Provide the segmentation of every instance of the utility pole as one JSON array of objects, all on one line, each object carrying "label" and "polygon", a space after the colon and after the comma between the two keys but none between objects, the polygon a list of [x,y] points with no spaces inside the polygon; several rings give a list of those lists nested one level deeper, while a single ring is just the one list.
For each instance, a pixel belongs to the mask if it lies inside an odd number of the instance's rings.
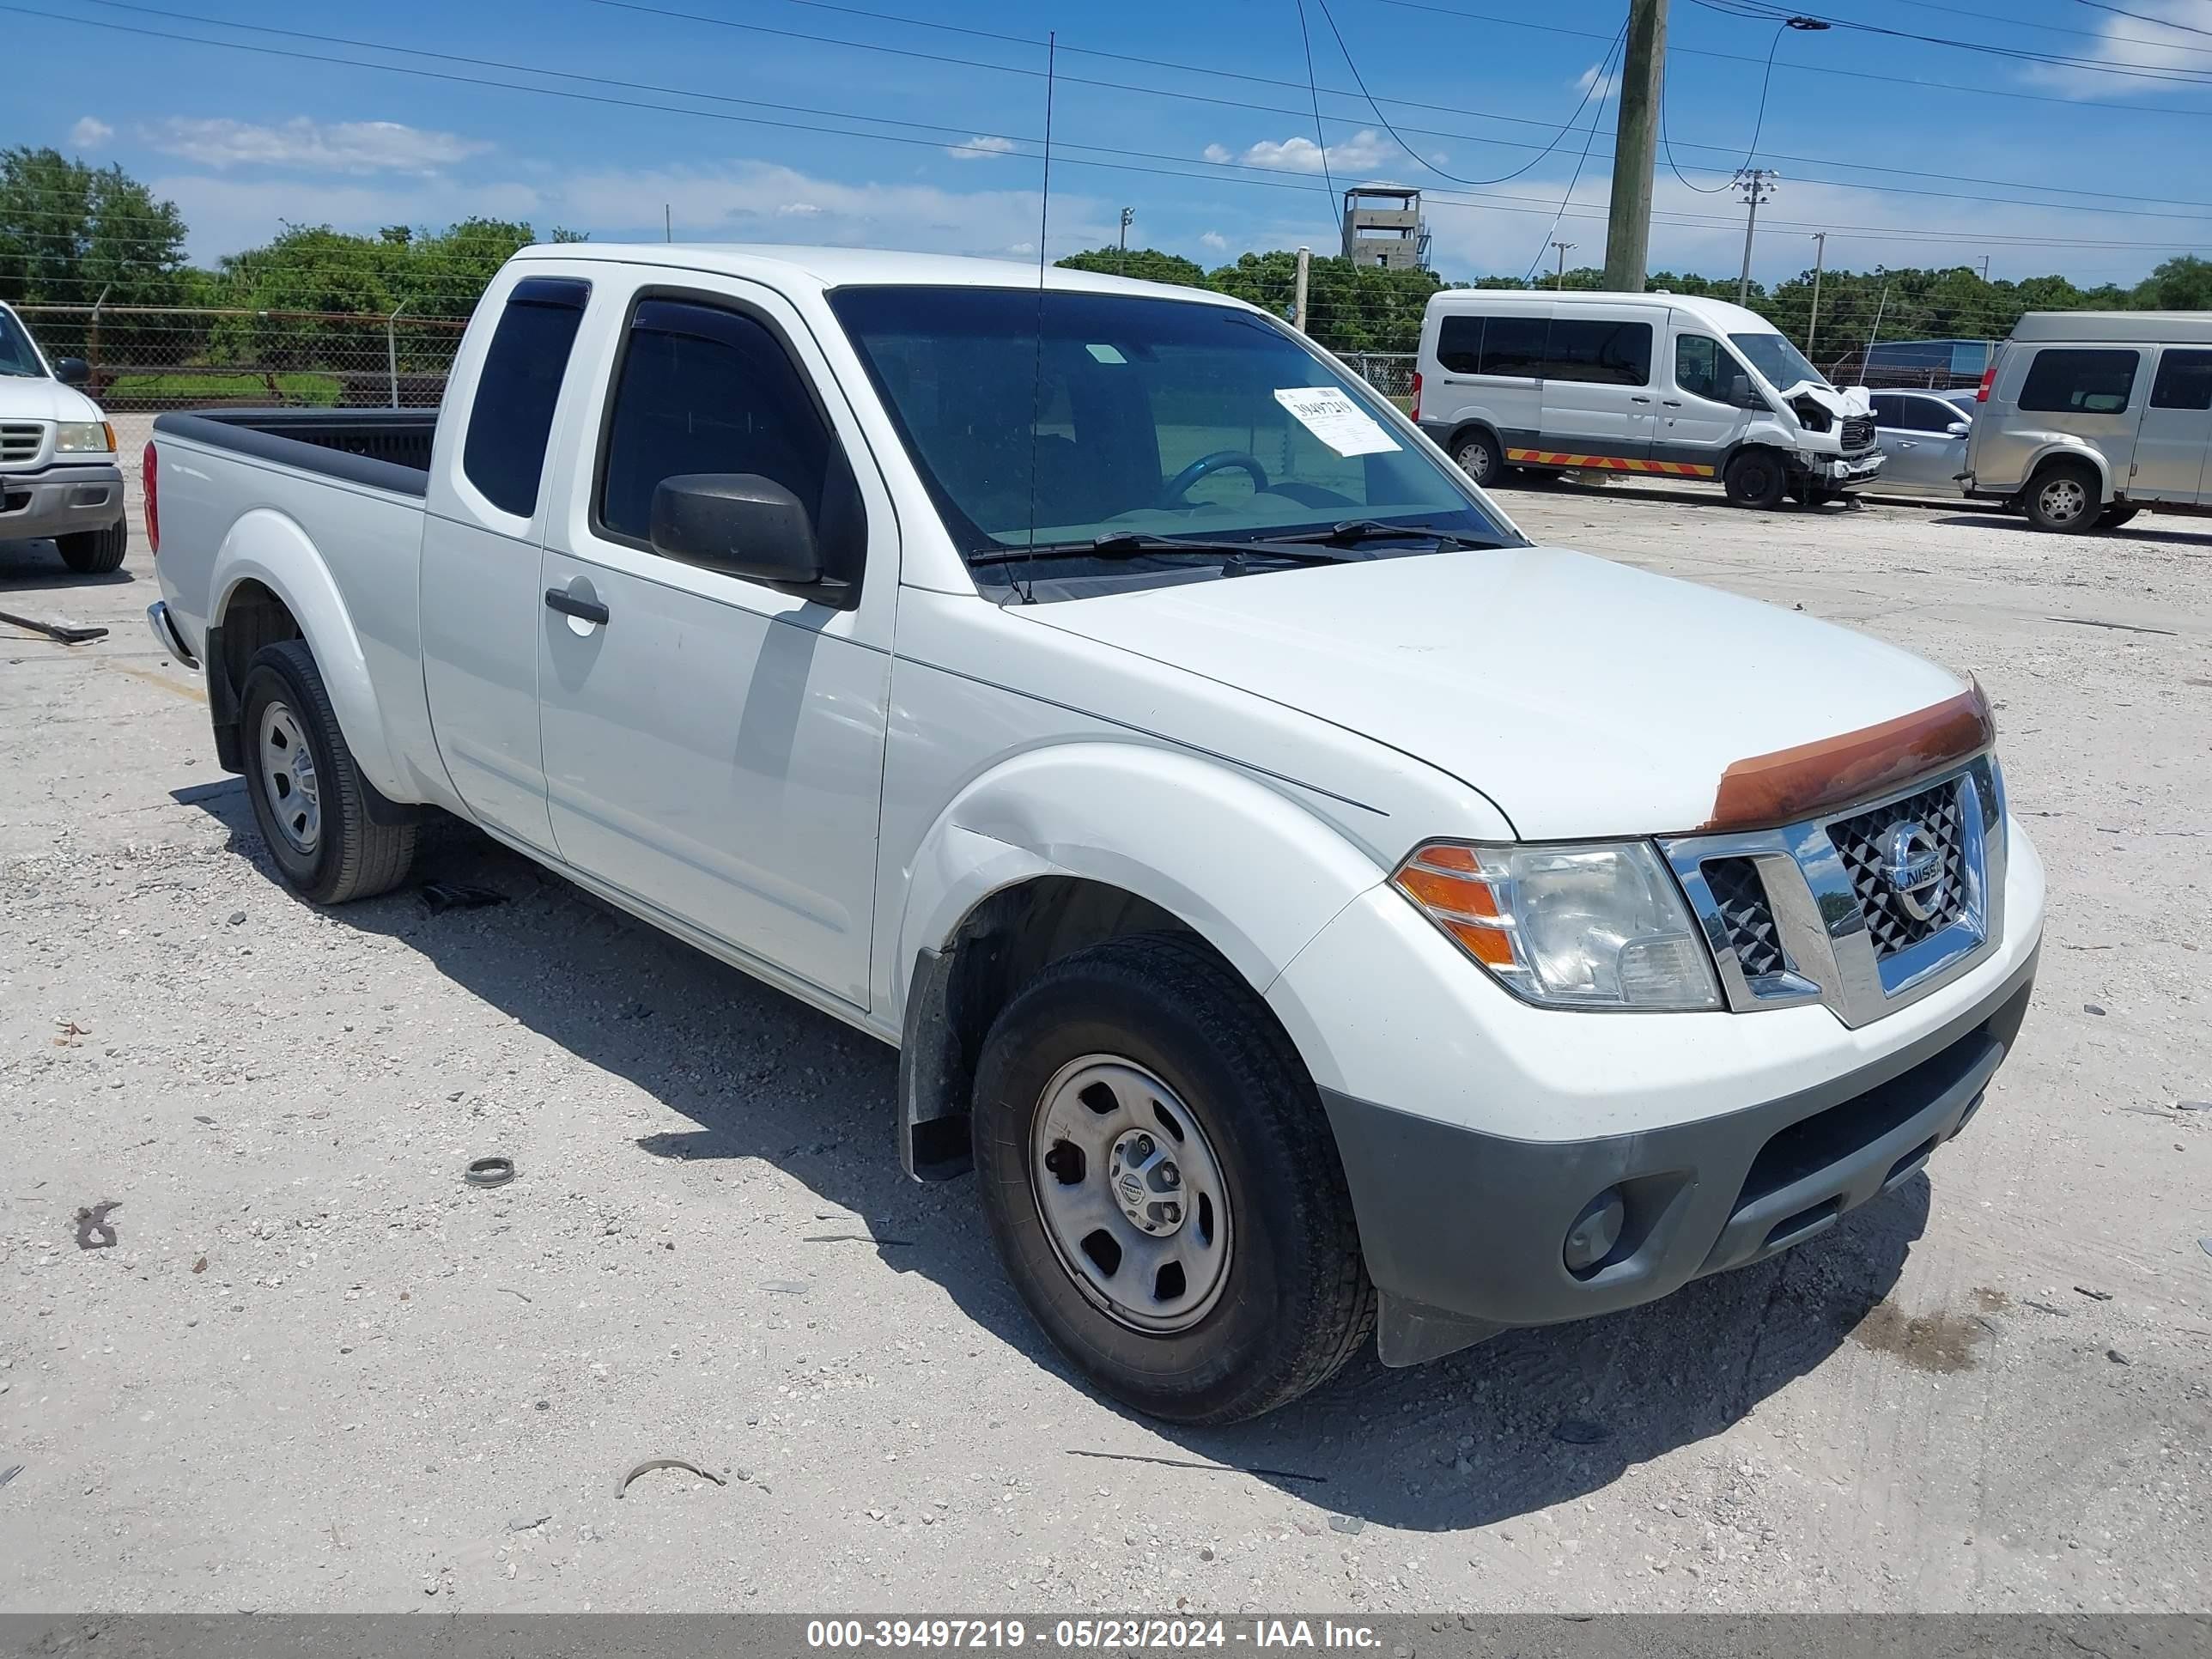
[{"label": "utility pole", "polygon": [[1310,247],[1303,246],[1297,250],[1291,324],[1302,332],[1307,331],[1307,304],[1310,255]]},{"label": "utility pole", "polygon": [[1558,253],[1558,272],[1555,281],[1555,290],[1564,290],[1564,265],[1565,253],[1578,246],[1572,243],[1554,240],[1549,244]]},{"label": "utility pole", "polygon": [[1990,256],[1985,254],[1982,261],[1981,273],[1982,280],[1986,283],[1989,279]]},{"label": "utility pole", "polygon": [[1809,360],[1814,350],[1824,263],[1826,232],[1814,234],[1816,247],[1816,262],[1806,346],[1806,355]]},{"label": "utility pole", "polygon": [[1603,283],[1607,291],[1641,292],[1645,289],[1660,103],[1663,92],[1668,0],[1631,0],[1619,97]]},{"label": "utility pole", "polygon": [[1124,206],[1120,210],[1120,239],[1117,257],[1117,275],[1126,275],[1126,247],[1127,230],[1133,219],[1133,207]]},{"label": "utility pole", "polygon": [[672,243],[672,209],[671,204],[664,203],[664,242]]},{"label": "utility pole", "polygon": [[1735,174],[1735,185],[1743,194],[1748,210],[1739,291],[1739,304],[1747,306],[1751,263],[1758,209],[1762,202],[1771,198],[1777,175],[1773,169],[1742,168]]}]

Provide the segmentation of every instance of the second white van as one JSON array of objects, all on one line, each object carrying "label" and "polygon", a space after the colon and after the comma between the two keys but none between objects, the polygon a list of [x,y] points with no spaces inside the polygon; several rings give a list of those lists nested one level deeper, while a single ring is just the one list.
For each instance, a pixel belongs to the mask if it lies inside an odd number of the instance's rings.
[{"label": "second white van", "polygon": [[1771,324],[1749,309],[1723,301],[1656,293],[1559,292],[1546,294],[1461,289],[1440,292],[1429,301],[1421,331],[1413,414],[1478,484],[1494,485],[1508,468],[1638,473],[1720,481],[1735,505],[1771,508],[1787,497],[1817,505],[1875,478],[1884,465],[1865,388],[1837,389]]}]

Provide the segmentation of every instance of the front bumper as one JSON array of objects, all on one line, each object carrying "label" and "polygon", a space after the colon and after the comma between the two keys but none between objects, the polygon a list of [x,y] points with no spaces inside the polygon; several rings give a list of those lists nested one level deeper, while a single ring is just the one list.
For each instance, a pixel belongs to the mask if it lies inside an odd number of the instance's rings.
[{"label": "front bumper", "polygon": [[124,479],[118,468],[112,464],[52,465],[31,474],[0,473],[0,541],[40,538],[103,529],[122,519],[125,514]]},{"label": "front bumper", "polygon": [[[1614,1311],[1666,1295],[1694,1278],[1759,1261],[1827,1230],[1841,1215],[1909,1180],[1936,1148],[1966,1127],[2022,1024],[2038,962],[2033,949],[1998,981],[1912,1042],[1820,1085],[1713,1117],[1587,1139],[1528,1141],[1403,1113],[1325,1088],[1322,1092],[1356,1208],[1370,1272],[1383,1296],[1379,1343],[1385,1364],[1418,1364],[1512,1327],[1553,1323]],[[1620,1190],[1627,1214],[1620,1243],[1596,1270],[1582,1278],[1566,1269],[1561,1247],[1583,1206],[1610,1188]]]},{"label": "front bumper", "polygon": [[1808,462],[1808,467],[1814,476],[1837,486],[1844,487],[1868,483],[1878,477],[1888,458],[1879,450],[1858,456]]}]

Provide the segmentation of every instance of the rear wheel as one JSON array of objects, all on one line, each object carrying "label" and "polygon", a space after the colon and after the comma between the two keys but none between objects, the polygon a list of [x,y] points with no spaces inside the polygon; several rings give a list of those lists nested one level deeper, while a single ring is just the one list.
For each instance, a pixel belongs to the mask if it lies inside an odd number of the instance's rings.
[{"label": "rear wheel", "polygon": [[2131,504],[2114,504],[2105,508],[2097,519],[2097,527],[2100,529],[2115,529],[2126,525],[2142,510],[2139,506]]},{"label": "rear wheel", "polygon": [[377,823],[368,814],[366,787],[345,741],[310,649],[302,641],[290,640],[265,646],[252,659],[241,692],[241,719],[247,792],[258,825],[284,881],[303,896],[318,902],[337,903],[386,892],[405,878],[416,843],[415,826]]},{"label": "rear wheel", "polygon": [[1054,1344],[1106,1392],[1143,1412],[1181,1423],[1221,1424],[1256,1417],[1309,1391],[1340,1369],[1371,1328],[1375,1305],[1341,1167],[1316,1091],[1285,1036],[1249,988],[1200,946],[1173,934],[1115,939],[1055,963],[1013,1000],[994,1023],[979,1065],[973,1121],[975,1161],[994,1240],[1019,1294]]},{"label": "rear wheel", "polygon": [[2078,533],[2094,527],[2100,521],[2099,484],[2093,469],[2078,462],[2061,462],[2045,468],[2031,483],[2023,500],[2028,520],[2038,530],[2060,533]]},{"label": "rear wheel", "polygon": [[1740,451],[1728,465],[1723,481],[1729,503],[1742,507],[1768,509],[1778,506],[1786,493],[1789,479],[1782,458],[1769,449],[1753,447]]},{"label": "rear wheel", "polygon": [[1495,437],[1479,428],[1462,434],[1454,445],[1453,459],[1476,485],[1486,487],[1499,483],[1506,468],[1503,453]]},{"label": "rear wheel", "polygon": [[106,574],[118,569],[124,562],[128,548],[128,521],[120,520],[103,530],[68,533],[55,538],[62,557],[70,570],[82,574]]}]

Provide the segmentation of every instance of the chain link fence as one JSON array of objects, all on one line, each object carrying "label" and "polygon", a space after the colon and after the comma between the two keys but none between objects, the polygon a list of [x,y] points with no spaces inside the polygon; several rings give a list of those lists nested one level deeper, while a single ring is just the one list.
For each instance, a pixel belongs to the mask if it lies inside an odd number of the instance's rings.
[{"label": "chain link fence", "polygon": [[91,394],[110,412],[150,411],[224,405],[335,407],[432,406],[439,402],[466,322],[459,319],[248,309],[28,305],[16,309],[50,359],[80,356],[92,366]]},{"label": "chain link fence", "polygon": [[1410,403],[1417,361],[1416,354],[1364,352],[1345,355],[1340,360],[1376,389],[1403,408]]}]

